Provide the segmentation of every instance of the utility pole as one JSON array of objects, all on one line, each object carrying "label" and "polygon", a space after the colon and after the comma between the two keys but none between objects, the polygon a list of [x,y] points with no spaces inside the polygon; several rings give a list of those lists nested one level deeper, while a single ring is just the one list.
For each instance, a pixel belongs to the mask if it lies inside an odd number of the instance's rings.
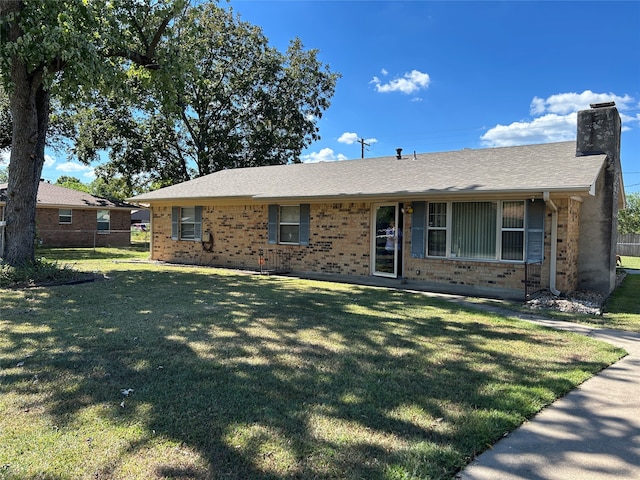
[{"label": "utility pole", "polygon": [[362,138],[357,141],[357,142],[361,144],[361,158],[364,159],[365,146],[370,146],[370,144],[366,143],[364,139]]}]

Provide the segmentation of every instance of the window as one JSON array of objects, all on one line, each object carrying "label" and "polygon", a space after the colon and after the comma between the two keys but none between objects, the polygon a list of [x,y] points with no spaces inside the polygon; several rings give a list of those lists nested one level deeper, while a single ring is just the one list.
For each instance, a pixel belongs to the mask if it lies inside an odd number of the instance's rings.
[{"label": "window", "polygon": [[193,207],[172,207],[172,240],[187,240],[200,241],[202,236],[202,207],[198,206]]},{"label": "window", "polygon": [[300,206],[280,206],[279,227],[279,243],[292,244],[299,244],[300,224]]},{"label": "window", "polygon": [[496,238],[497,202],[452,202],[451,250],[451,256],[456,257],[476,259],[496,259]]},{"label": "window", "polygon": [[444,201],[439,203],[429,203],[428,208],[427,239],[427,256],[446,257],[447,231],[447,205]]},{"label": "window", "polygon": [[274,244],[309,245],[310,225],[310,208],[309,204],[302,204],[300,205],[269,205],[268,210],[268,244]]},{"label": "window", "polygon": [[504,201],[502,205],[501,252],[501,260],[523,261],[524,256],[524,240],[525,218],[525,203],[522,201]]},{"label": "window", "polygon": [[70,209],[59,209],[59,223],[62,224],[71,224],[72,222],[72,210]]},{"label": "window", "polygon": [[527,226],[526,247],[526,261],[530,263],[535,263],[542,262],[544,258],[544,234],[545,212],[546,208],[544,200],[536,199],[526,203],[527,216],[526,222]]},{"label": "window", "polygon": [[542,261],[544,250],[544,225],[545,203],[541,200],[527,201],[448,202],[414,202],[414,217],[412,221],[412,258],[433,257],[439,257],[522,262]]},{"label": "window", "polygon": [[97,210],[97,227],[98,233],[109,233],[110,229],[110,210]]}]

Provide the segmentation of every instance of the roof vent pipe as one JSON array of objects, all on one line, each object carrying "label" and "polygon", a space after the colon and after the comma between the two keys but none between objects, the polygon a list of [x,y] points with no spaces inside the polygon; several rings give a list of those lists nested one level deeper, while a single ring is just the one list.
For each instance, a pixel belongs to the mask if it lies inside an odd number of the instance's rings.
[{"label": "roof vent pipe", "polygon": [[396,158],[398,159],[402,159],[402,148],[397,148],[396,151]]}]

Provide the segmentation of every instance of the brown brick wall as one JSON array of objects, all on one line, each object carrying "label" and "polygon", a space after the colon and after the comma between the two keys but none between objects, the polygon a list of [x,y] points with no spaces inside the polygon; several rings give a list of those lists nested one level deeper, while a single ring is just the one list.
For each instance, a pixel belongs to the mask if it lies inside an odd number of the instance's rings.
[{"label": "brown brick wall", "polygon": [[442,259],[426,258],[422,259],[406,258],[404,277],[410,280],[431,282],[455,286],[469,286],[518,290],[524,290],[524,264],[508,264],[492,262],[476,262],[452,259]]},{"label": "brown brick wall", "polygon": [[[205,251],[201,242],[171,240],[171,206],[155,206],[153,210],[153,241],[152,258],[157,260],[238,268],[260,269],[260,253],[265,260],[263,268],[270,269],[286,266],[295,272],[324,273],[364,276],[371,275],[370,238],[372,203],[342,203],[310,204],[310,246],[269,245],[267,239],[268,205],[211,205],[203,207],[203,231],[210,231],[213,236],[212,251]],[[402,250],[405,256],[403,276],[410,281],[435,283],[454,286],[471,286],[524,291],[525,265],[516,263],[492,262],[426,258],[422,259],[411,258],[410,238],[412,215],[406,215]],[[554,201],[559,208],[557,287],[564,292],[574,290],[577,280],[578,225],[580,210],[580,202],[568,200]],[[551,211],[547,209],[545,224],[545,258],[541,273],[541,288],[549,288],[549,262],[551,247]]]},{"label": "brown brick wall", "polygon": [[93,247],[95,242],[95,246],[130,246],[130,230],[131,226],[130,211],[126,210],[111,210],[110,217],[110,232],[97,234],[97,209],[72,209],[72,224],[59,224],[59,209],[39,207],[36,211],[36,219],[37,237],[43,247]]},{"label": "brown brick wall", "polygon": [[555,202],[558,209],[558,240],[557,281],[556,288],[562,292],[570,292],[576,290],[578,283],[578,266],[579,238],[580,202],[572,199],[566,199]]},{"label": "brown brick wall", "polygon": [[297,272],[330,273],[348,275],[369,275],[369,234],[371,205],[364,203],[334,203],[310,206],[310,242],[308,246],[267,244],[268,205],[234,206],[204,206],[202,213],[202,227],[204,232],[209,231],[213,237],[213,246],[210,252],[206,251],[201,242],[171,240],[171,206],[153,208],[153,245],[152,258],[157,260],[214,265],[235,268],[260,269],[260,253],[265,261],[263,268],[272,269],[286,267]]}]

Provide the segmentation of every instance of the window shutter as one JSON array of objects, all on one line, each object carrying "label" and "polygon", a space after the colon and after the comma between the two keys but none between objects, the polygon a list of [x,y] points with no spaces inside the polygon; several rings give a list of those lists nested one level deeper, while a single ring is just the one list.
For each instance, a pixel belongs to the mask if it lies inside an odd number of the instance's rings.
[{"label": "window shutter", "polygon": [[195,223],[196,221],[194,228],[194,239],[197,240],[201,240],[202,238],[202,206],[196,206],[195,209]]},{"label": "window shutter", "polygon": [[172,207],[172,226],[171,239],[174,240],[178,240],[179,238],[179,234],[180,212],[180,207]]},{"label": "window shutter", "polygon": [[299,245],[309,245],[310,239],[310,204],[300,204],[300,220]]},{"label": "window shutter", "polygon": [[278,233],[277,230],[278,206],[274,204],[270,204],[268,207],[268,244],[277,244]]},{"label": "window shutter", "polygon": [[412,203],[413,211],[411,233],[411,254],[412,258],[424,258],[425,254],[425,232],[426,210],[426,202],[422,201]]},{"label": "window shutter", "polygon": [[542,262],[544,257],[544,228],[545,212],[546,208],[543,200],[537,199],[532,202],[527,202],[527,232],[526,236],[527,240],[526,263],[533,263]]}]

